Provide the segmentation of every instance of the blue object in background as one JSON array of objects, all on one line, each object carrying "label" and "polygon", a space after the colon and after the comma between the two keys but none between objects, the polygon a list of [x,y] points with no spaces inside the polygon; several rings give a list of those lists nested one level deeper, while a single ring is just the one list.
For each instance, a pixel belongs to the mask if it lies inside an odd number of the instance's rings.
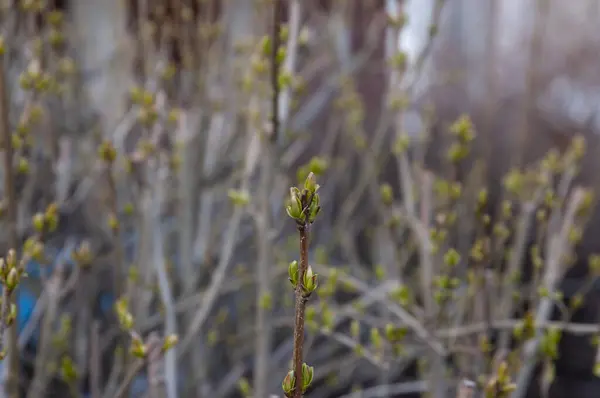
[{"label": "blue object in background", "polygon": [[[27,277],[19,286],[15,294],[18,308],[17,327],[20,335],[32,319],[38,299],[42,290],[40,278],[42,272],[49,277],[57,265],[63,264],[66,272],[72,270],[75,265],[70,257],[80,242],[76,239],[68,239],[63,248],[56,248],[49,245],[45,246],[45,256],[53,261],[49,264],[40,265],[37,261],[29,261],[26,266]],[[149,386],[148,379],[145,374],[140,374],[134,380],[130,389],[130,398],[143,397],[147,393]],[[124,244],[125,254],[129,261],[133,260],[139,241],[139,236],[138,232],[124,233]],[[116,298],[112,292],[104,290],[98,297],[98,304],[102,314],[108,314],[113,311]],[[39,328],[38,326],[28,342],[34,350],[39,342]],[[172,220],[170,224],[167,222],[166,228],[171,230],[174,226]],[[178,258],[174,258],[175,266],[179,264]],[[0,374],[2,374],[3,365],[0,361]],[[90,394],[85,392],[84,397],[89,398]],[[182,378],[181,383],[184,375],[180,374]]]},{"label": "blue object in background", "polygon": [[[17,323],[17,329],[20,334],[30,320],[33,314],[34,310],[38,297],[31,290],[26,287],[22,287],[17,290],[16,295],[16,300],[18,308]],[[38,332],[32,336],[33,340],[32,343],[37,345],[38,336]]]}]

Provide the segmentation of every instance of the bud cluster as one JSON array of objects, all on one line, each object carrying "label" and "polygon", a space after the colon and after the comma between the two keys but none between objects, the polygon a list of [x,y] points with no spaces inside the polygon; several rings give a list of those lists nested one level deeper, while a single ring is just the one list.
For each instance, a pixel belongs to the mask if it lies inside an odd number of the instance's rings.
[{"label": "bud cluster", "polygon": [[58,209],[57,205],[53,203],[54,204],[49,205],[45,211],[46,212],[39,212],[34,215],[32,221],[33,226],[36,232],[40,234],[44,234],[54,232],[58,226]]},{"label": "bud cluster", "polygon": [[[307,269],[302,278],[302,282],[301,286],[304,298],[307,298],[315,291],[318,285],[318,282],[317,278],[318,274],[314,273],[312,267],[309,265]],[[300,272],[298,262],[295,260],[290,263],[288,267],[288,271],[289,279],[293,287],[296,288],[298,284],[300,277]]]},{"label": "bud cluster", "polygon": [[[282,383],[282,387],[286,397],[291,397],[294,392],[296,388],[296,379],[293,370],[290,370],[286,375]],[[303,395],[311,384],[314,377],[314,368],[309,366],[304,362],[302,365],[302,393]]]},{"label": "bud cluster", "polygon": [[318,192],[319,186],[316,182],[315,174],[311,172],[306,179],[302,191],[296,187],[290,187],[290,196],[286,205],[286,211],[289,216],[296,221],[298,225],[305,225],[313,223],[320,210],[320,198]]},{"label": "bud cluster", "polygon": [[[10,249],[5,258],[0,258],[0,282],[3,286],[2,305],[1,321],[5,326],[9,326],[13,324],[17,315],[17,307],[10,299],[12,294],[18,286],[22,277],[26,276],[24,268],[19,260],[18,262],[16,251],[14,249]],[[3,350],[0,354],[0,360],[4,358],[5,354]]]},{"label": "bud cluster", "polygon": [[[143,340],[141,336],[134,330],[134,319],[128,308],[128,303],[126,299],[120,298],[115,305],[118,321],[123,329],[128,332],[131,338],[130,353],[138,358],[145,359],[149,353],[148,342]],[[179,341],[177,335],[172,334],[165,337],[162,342],[161,350],[161,354],[163,354],[174,347]]]}]

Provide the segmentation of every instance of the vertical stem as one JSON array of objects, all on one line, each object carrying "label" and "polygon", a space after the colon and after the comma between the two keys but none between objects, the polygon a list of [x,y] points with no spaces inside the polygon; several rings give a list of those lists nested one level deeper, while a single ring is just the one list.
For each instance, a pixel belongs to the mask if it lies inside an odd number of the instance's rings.
[{"label": "vertical stem", "polygon": [[282,5],[283,0],[275,0],[274,6],[271,57],[271,83],[273,91],[271,110],[272,123],[271,140],[272,143],[276,142],[279,132],[279,96],[280,92],[279,81],[278,82],[279,77],[280,63],[278,59],[278,55],[281,44],[281,25],[283,8]]},{"label": "vertical stem", "polygon": [[98,321],[94,321],[91,328],[91,340],[90,367],[91,398],[101,398],[101,387],[102,374],[100,338],[100,326]]},{"label": "vertical stem", "polygon": [[295,319],[294,340],[293,361],[295,380],[295,388],[293,398],[302,398],[302,386],[303,382],[302,377],[303,349],[304,339],[304,325],[305,309],[307,300],[304,296],[303,291],[303,280],[308,267],[308,224],[302,224],[298,226],[300,238],[300,254],[299,277],[295,292],[296,296],[296,310]]},{"label": "vertical stem", "polygon": [[274,173],[273,166],[274,145],[278,136],[280,119],[279,112],[279,103],[280,91],[278,78],[280,63],[278,59],[278,53],[281,46],[280,32],[282,0],[276,0],[274,4],[273,17],[273,27],[271,35],[272,46],[271,57],[271,87],[272,91],[271,102],[271,128],[269,140],[265,142],[262,149],[263,153],[261,172],[260,195],[260,211],[257,234],[259,238],[259,260],[257,269],[258,277],[256,301],[257,305],[256,324],[257,328],[254,383],[255,396],[260,397],[266,396],[266,388],[268,380],[269,361],[268,356],[271,346],[271,330],[269,324],[269,309],[265,307],[262,300],[271,294],[269,271],[271,261],[271,240],[268,235],[271,228],[271,202],[272,182]]},{"label": "vertical stem", "polygon": [[550,0],[537,0],[535,4],[536,9],[534,13],[533,30],[531,34],[527,68],[525,79],[525,93],[523,107],[523,111],[519,133],[516,141],[517,145],[515,152],[518,167],[524,167],[526,162],[526,151],[530,148],[532,143],[529,136],[529,130],[535,110],[535,103],[539,88],[539,80],[538,76],[539,72],[540,60],[542,59],[544,36],[546,29],[550,5]]},{"label": "vertical stem", "polygon": [[[115,297],[119,297],[126,292],[126,284],[124,268],[124,256],[120,233],[121,229],[120,224],[113,232],[114,252],[113,256],[115,262],[114,267],[114,281]],[[106,171],[108,179],[109,191],[109,210],[112,216],[118,219],[118,203],[116,182],[113,175],[113,167],[112,164],[107,165]]]},{"label": "vertical stem", "polygon": [[[4,186],[5,199],[7,202],[8,246],[16,251],[17,247],[17,206],[13,170],[12,166],[13,162],[13,157],[12,136],[9,121],[9,106],[8,89],[6,86],[5,66],[4,59],[0,58],[0,137],[3,141],[5,154],[4,159],[4,171],[5,175]],[[9,346],[7,359],[8,363],[8,373],[6,389],[9,397],[19,398],[18,385],[19,372],[18,339],[16,327],[16,322],[14,322],[8,329],[8,336]],[[5,292],[3,301],[2,324],[6,321],[6,316],[14,299]],[[0,341],[4,347],[4,329],[0,335]]]}]

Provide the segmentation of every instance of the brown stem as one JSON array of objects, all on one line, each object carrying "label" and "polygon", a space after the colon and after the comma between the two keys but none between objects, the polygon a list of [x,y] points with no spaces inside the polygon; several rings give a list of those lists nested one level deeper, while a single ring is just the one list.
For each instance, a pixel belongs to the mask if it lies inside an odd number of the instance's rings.
[{"label": "brown stem", "polygon": [[293,394],[294,398],[302,398],[302,372],[303,354],[305,314],[305,310],[307,299],[304,295],[303,288],[303,282],[304,276],[308,268],[308,224],[303,224],[298,226],[300,238],[300,254],[299,277],[299,281],[296,286],[295,292],[296,298],[294,339],[293,362],[294,366],[295,384],[296,387]]},{"label": "brown stem", "polygon": [[[113,241],[115,245],[114,258],[115,263],[114,280],[114,287],[116,292],[116,296],[119,297],[125,293],[126,284],[124,281],[123,249],[121,244],[120,235],[120,224],[113,232]],[[106,170],[108,179],[109,191],[109,210],[114,217],[118,217],[117,188],[113,173],[114,171],[111,163]]]},{"label": "brown stem", "polygon": [[0,308],[0,352],[3,356],[5,352],[4,336],[6,331],[6,325],[7,327],[6,321],[9,314],[9,310],[10,294],[8,289],[4,288],[2,294],[2,302]]},{"label": "brown stem", "polygon": [[279,78],[280,63],[278,59],[278,55],[281,44],[281,25],[283,8],[282,5],[283,0],[276,0],[274,4],[273,26],[272,37],[271,68],[271,84],[273,89],[272,102],[271,104],[272,108],[272,119],[271,142],[274,143],[278,139],[280,118],[279,120],[279,99],[280,95]]},{"label": "brown stem", "polygon": [[[4,182],[5,198],[7,202],[8,244],[11,249],[17,250],[17,207],[13,169],[13,155],[12,136],[9,121],[9,106],[8,89],[6,86],[6,80],[4,64],[4,59],[0,58],[0,138],[3,141],[5,154],[4,159],[4,166],[5,178]],[[9,397],[18,397],[19,359],[18,352],[16,322],[15,322],[8,328],[9,342],[8,357],[7,357],[9,369],[6,389]],[[6,289],[4,289],[1,319],[2,328],[0,331],[0,343],[3,348],[6,317],[7,317],[10,306],[14,299]]]}]

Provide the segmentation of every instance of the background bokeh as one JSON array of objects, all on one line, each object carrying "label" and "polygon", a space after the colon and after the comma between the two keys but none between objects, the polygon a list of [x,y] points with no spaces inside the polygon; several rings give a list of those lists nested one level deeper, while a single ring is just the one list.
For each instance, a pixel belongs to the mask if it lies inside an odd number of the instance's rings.
[{"label": "background bokeh", "polygon": [[[436,396],[451,396],[463,378],[477,379],[489,373],[474,350],[487,328],[461,333],[451,329],[505,321],[524,314],[478,308],[474,303],[505,299],[468,294],[469,251],[478,230],[472,209],[480,189],[489,188],[490,202],[501,203],[504,175],[515,167],[531,165],[554,147],[568,156],[572,138],[582,135],[588,155],[582,159],[581,183],[596,189],[595,152],[600,124],[600,3],[596,0],[66,0],[6,0],[0,8],[6,110],[2,127],[13,133],[14,170],[1,169],[2,180],[12,172],[16,189],[18,244],[32,237],[44,243],[44,256],[26,263],[28,275],[16,292],[21,394],[38,382],[47,396],[113,397],[127,365],[119,353],[115,301],[125,293],[139,334],[179,335],[179,343],[153,371],[141,370],[130,391],[132,397],[147,396],[161,384],[160,397],[282,397],[281,387],[292,353],[293,295],[287,280],[287,264],[298,256],[297,232],[283,209],[288,189],[314,171],[321,185],[322,213],[311,231],[311,262],[322,278],[318,296],[310,301],[307,359],[317,374],[310,398],[419,396],[427,391]],[[424,260],[420,231],[395,225],[427,205],[427,190],[439,176],[449,193],[457,180],[463,184],[465,202],[433,199],[432,225],[452,213],[458,221],[433,262],[448,265],[444,254],[455,247],[461,255],[453,295],[434,320],[421,309],[435,291],[418,283]],[[583,369],[565,390],[580,398],[594,389],[593,358],[578,360],[581,351],[593,355],[585,340],[598,331],[580,324],[598,322],[596,305],[572,320],[584,336],[562,347]],[[281,128],[273,136],[271,120],[272,96],[268,42],[273,27],[273,3],[282,1],[283,57],[279,106]],[[466,113],[477,136],[471,150],[479,160],[453,167],[443,161],[452,144],[449,125]],[[58,206],[58,228],[40,237],[32,226],[32,218],[53,203]],[[378,346],[376,337],[388,324],[409,329],[403,346]],[[428,346],[441,340],[449,355],[435,362]],[[71,258],[84,245],[92,255],[85,268]],[[0,229],[0,246],[4,253],[10,246],[10,228]],[[573,292],[595,282],[575,272]],[[509,198],[536,205],[533,192]],[[535,374],[562,373],[551,367],[555,357]],[[585,240],[586,254],[600,248],[592,238]],[[65,358],[72,362],[77,377],[66,376]],[[115,161],[106,162],[106,148],[117,151]],[[6,188],[0,189],[4,215],[7,203]],[[533,309],[544,300],[538,296],[526,305]],[[398,217],[388,201],[407,212]],[[508,294],[529,289],[516,283]],[[448,382],[443,388],[433,387],[441,378]],[[9,369],[3,361],[2,381]]]}]

